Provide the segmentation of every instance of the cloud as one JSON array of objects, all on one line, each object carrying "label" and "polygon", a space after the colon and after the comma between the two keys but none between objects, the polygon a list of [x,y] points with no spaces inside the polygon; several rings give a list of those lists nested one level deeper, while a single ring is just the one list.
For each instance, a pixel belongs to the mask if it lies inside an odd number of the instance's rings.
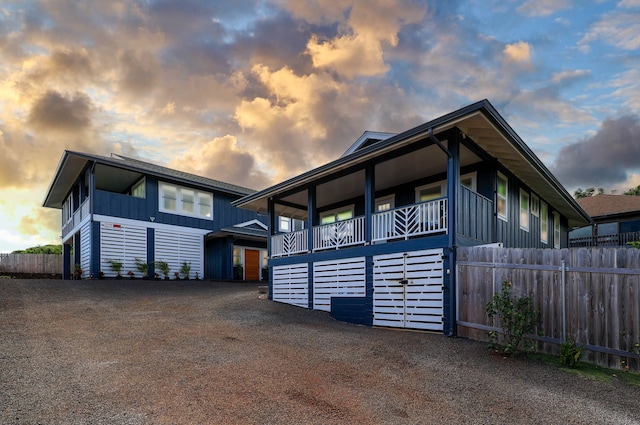
[{"label": "cloud", "polygon": [[228,135],[216,138],[202,145],[198,145],[191,148],[180,158],[172,160],[168,166],[218,180],[231,183],[250,188],[263,188],[272,183],[267,175],[256,168],[256,161],[253,155],[247,150],[240,147],[235,136]]},{"label": "cloud", "polygon": [[591,74],[591,70],[567,70],[552,74],[551,81],[555,84],[566,84],[588,78]]},{"label": "cloud", "polygon": [[543,17],[551,15],[559,11],[567,8],[571,6],[571,0],[527,0],[520,7],[516,8],[519,13],[530,17]]},{"label": "cloud", "polygon": [[67,96],[53,90],[48,90],[43,96],[37,99],[28,115],[27,122],[37,128],[44,130],[54,130],[69,131],[82,130],[88,128],[91,124],[91,119],[93,107],[91,100],[85,93],[77,92]]},{"label": "cloud", "polygon": [[604,121],[600,129],[594,136],[580,140],[566,146],[561,149],[551,170],[565,186],[596,187],[607,187],[625,182],[633,171],[637,172],[640,162],[640,146],[637,142],[640,138],[640,117],[636,115],[628,115],[616,119],[610,118]]},{"label": "cloud", "polygon": [[503,52],[507,60],[524,63],[530,63],[531,59],[531,47],[527,42],[520,41],[512,44],[507,44],[504,49]]},{"label": "cloud", "polygon": [[633,51],[640,48],[640,13],[617,13],[606,14],[598,21],[591,25],[588,32],[578,42],[578,48],[584,53],[589,53],[591,48],[590,45],[596,41],[601,40],[622,50]]}]

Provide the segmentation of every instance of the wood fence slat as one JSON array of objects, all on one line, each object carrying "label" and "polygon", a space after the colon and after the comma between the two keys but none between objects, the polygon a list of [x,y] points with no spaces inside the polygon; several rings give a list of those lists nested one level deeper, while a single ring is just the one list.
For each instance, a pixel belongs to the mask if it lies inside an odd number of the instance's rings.
[{"label": "wood fence slat", "polygon": [[58,254],[22,254],[0,254],[0,273],[40,274],[61,274],[63,262],[62,255]]}]

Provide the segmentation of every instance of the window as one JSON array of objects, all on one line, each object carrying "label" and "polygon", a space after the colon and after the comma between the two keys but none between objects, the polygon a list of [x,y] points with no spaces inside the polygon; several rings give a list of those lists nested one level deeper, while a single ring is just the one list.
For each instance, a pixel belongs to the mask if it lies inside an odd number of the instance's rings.
[{"label": "window", "polygon": [[240,248],[238,247],[234,247],[233,250],[233,263],[234,267],[242,266],[243,265],[242,260],[242,252]]},{"label": "window", "polygon": [[437,199],[441,198],[445,196],[447,192],[446,181],[443,181],[426,185],[416,188],[416,203],[431,201]]},{"label": "window", "polygon": [[465,174],[460,177],[460,185],[465,187],[472,191],[476,192],[476,174],[475,172],[473,173]]},{"label": "window", "polygon": [[520,192],[520,227],[522,230],[529,231],[530,205],[530,199],[529,194],[525,191],[521,189]]},{"label": "window", "polygon": [[354,213],[353,212],[353,205],[341,208],[325,212],[321,214],[320,220],[322,225],[347,220],[353,218]]},{"label": "window", "polygon": [[560,221],[560,216],[558,212],[553,212],[554,221],[553,225],[554,229],[554,248],[560,248],[561,244],[560,238],[561,236]]},{"label": "window", "polygon": [[532,193],[531,198],[531,214],[537,217],[539,216],[539,209],[540,201],[538,196]]},{"label": "window", "polygon": [[500,173],[498,173],[497,178],[497,212],[498,218],[507,221],[508,208],[508,181],[506,177]]},{"label": "window", "polygon": [[131,196],[144,199],[146,197],[145,182],[145,178],[143,178],[139,181],[132,187],[131,192]]},{"label": "window", "polygon": [[160,192],[159,211],[212,219],[212,209],[213,199],[212,194],[169,184],[164,183],[160,183]]},{"label": "window", "polygon": [[377,198],[375,201],[375,212],[381,212],[390,210],[394,208],[395,208],[395,202],[394,195],[384,196],[386,197]]},{"label": "window", "polygon": [[291,219],[287,217],[284,217],[280,216],[279,219],[279,231],[287,233],[291,231]]},{"label": "window", "polygon": [[70,195],[65,201],[62,208],[63,218],[63,223],[65,223],[72,219],[73,215],[73,197]]},{"label": "window", "polygon": [[540,236],[541,242],[547,244],[548,242],[548,208],[546,202],[540,202]]}]

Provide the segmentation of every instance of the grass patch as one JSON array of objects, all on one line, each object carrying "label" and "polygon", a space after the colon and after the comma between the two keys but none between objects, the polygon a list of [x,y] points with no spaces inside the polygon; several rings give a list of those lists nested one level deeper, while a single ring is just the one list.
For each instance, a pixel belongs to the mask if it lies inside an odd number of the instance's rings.
[{"label": "grass patch", "polygon": [[563,365],[559,356],[554,356],[546,354],[536,353],[529,353],[528,358],[536,361],[555,366],[563,372],[600,382],[611,383],[621,381],[631,386],[640,387],[640,373],[630,372],[619,370],[606,368],[596,365],[584,362],[578,362],[574,368],[569,368]]}]

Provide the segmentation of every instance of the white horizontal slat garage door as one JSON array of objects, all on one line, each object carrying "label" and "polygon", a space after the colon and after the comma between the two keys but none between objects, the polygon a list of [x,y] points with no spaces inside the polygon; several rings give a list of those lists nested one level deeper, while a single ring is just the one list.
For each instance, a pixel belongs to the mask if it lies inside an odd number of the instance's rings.
[{"label": "white horizontal slat garage door", "polygon": [[313,263],[313,309],[330,311],[332,297],[365,297],[366,293],[365,286],[365,257],[356,257],[347,259],[317,262]]},{"label": "white horizontal slat garage door", "polygon": [[105,275],[109,277],[116,277],[116,272],[112,271],[110,261],[118,261],[123,263],[121,274],[125,276],[128,271],[132,271],[138,275],[135,259],[145,262],[147,261],[147,231],[145,227],[102,222],[100,226],[100,266]]},{"label": "white horizontal slat garage door", "polygon": [[443,268],[442,249],[434,249],[376,256],[373,258],[374,290],[373,301],[374,325],[431,330],[443,330]]},{"label": "white horizontal slat garage door", "polygon": [[273,267],[273,274],[272,299],[275,301],[291,304],[301,307],[308,308],[308,291],[309,287],[308,278],[308,263],[301,263],[290,265]]},{"label": "white horizontal slat garage door", "polygon": [[[155,260],[167,262],[170,268],[170,278],[173,279],[177,271],[179,274],[184,261],[191,264],[190,274],[191,278],[195,277],[196,271],[200,277],[204,276],[203,258],[204,256],[204,239],[203,235],[197,234],[183,233],[176,231],[156,229],[155,234],[154,244],[155,256]],[[156,271],[161,274],[160,270]],[[184,277],[180,274],[180,278]]]}]

